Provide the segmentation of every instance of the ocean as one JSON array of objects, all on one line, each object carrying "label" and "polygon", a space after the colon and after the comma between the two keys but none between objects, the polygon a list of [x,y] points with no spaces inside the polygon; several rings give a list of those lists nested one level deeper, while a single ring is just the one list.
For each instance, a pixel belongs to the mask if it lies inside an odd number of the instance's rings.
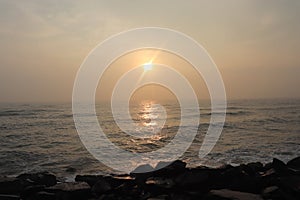
[{"label": "ocean", "polygon": [[[0,175],[14,176],[19,174],[43,171],[48,171],[64,178],[72,178],[76,174],[106,174],[115,172],[102,164],[87,151],[81,142],[77,133],[73,119],[71,103],[51,104],[39,104],[1,103],[0,108]],[[270,162],[275,157],[287,161],[300,155],[300,99],[270,99],[268,100],[236,100],[228,101],[226,120],[221,136],[214,148],[207,156],[202,159],[198,158],[198,153],[208,126],[211,114],[209,102],[200,102],[200,118],[198,132],[193,143],[180,159],[188,163],[190,167],[202,165],[216,167],[226,164],[238,165],[242,163],[254,162],[258,161],[264,163]],[[156,128],[161,122],[161,109],[153,102],[150,101],[132,105],[130,109],[132,120],[137,123],[134,131],[138,131],[141,126],[152,132],[158,133],[150,137],[142,138],[129,137],[117,127],[113,120],[108,104],[96,104],[97,116],[100,124],[108,138],[114,143],[123,149],[134,152],[147,152],[159,149],[171,141],[180,125],[180,108],[176,102],[162,104],[167,112],[167,119],[162,130]],[[189,119],[196,118],[192,108],[189,115],[184,117]],[[185,126],[184,130],[189,134],[189,127]],[[127,124],[126,120],[120,123]]]}]

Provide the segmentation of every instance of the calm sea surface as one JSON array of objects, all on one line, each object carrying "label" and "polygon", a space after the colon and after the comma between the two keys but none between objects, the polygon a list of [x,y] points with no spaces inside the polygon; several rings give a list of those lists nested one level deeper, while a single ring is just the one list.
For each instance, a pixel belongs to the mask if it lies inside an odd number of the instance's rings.
[{"label": "calm sea surface", "polygon": [[[16,175],[27,172],[48,171],[62,177],[71,177],[75,174],[99,174],[112,172],[87,152],[82,144],[76,131],[73,119],[71,104],[0,104],[0,175]],[[187,162],[190,166],[203,165],[215,167],[226,163],[235,164],[245,163],[255,161],[270,162],[274,156],[285,161],[300,155],[300,100],[243,100],[229,101],[228,105],[225,125],[221,136],[213,150],[203,159],[198,159],[198,152],[209,123],[211,112],[208,102],[200,102],[201,119],[199,123],[198,134],[191,146],[181,159]],[[171,141],[179,127],[180,119],[180,107],[175,103],[163,104],[168,117],[162,130],[157,128],[162,121],[161,117],[162,113],[161,109],[152,102],[144,102],[140,104],[132,105],[130,109],[132,118],[136,123],[135,131],[139,132],[139,128],[145,128],[150,132],[158,133],[150,137],[141,139],[133,137],[129,137],[116,126],[113,119],[108,106],[103,104],[96,104],[97,115],[101,126],[110,140],[123,149],[134,152],[147,152],[161,148]],[[196,118],[192,107],[188,116],[182,116],[188,119]],[[182,129],[189,133],[189,127],[187,126]],[[126,124],[126,118],[122,123]]]}]

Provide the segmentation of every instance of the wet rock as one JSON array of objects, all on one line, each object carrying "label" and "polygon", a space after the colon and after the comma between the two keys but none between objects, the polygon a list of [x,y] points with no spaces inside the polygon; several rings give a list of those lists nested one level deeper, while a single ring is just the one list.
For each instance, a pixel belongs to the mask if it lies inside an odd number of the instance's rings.
[{"label": "wet rock", "polygon": [[287,164],[288,167],[296,170],[300,170],[300,157],[296,157],[298,158],[295,158],[289,161]]},{"label": "wet rock", "polygon": [[209,200],[213,199],[216,200],[220,199],[224,199],[245,200],[263,200],[261,196],[260,195],[248,193],[236,191],[226,189],[222,189],[220,190],[211,190],[208,195],[203,199],[205,200]]},{"label": "wet rock", "polygon": [[23,186],[22,182],[18,179],[17,178],[5,177],[0,177],[0,194],[18,194],[22,191],[23,187]]},{"label": "wet rock", "polygon": [[19,179],[28,181],[35,185],[39,185],[52,186],[56,184],[57,183],[56,176],[47,172],[38,172],[40,173],[26,174],[22,174],[17,177]]},{"label": "wet rock", "polygon": [[62,200],[74,199],[75,200],[83,200],[87,199],[92,196],[91,195],[90,191],[91,189],[89,185],[87,183],[83,182],[70,182],[66,183],[59,183],[56,185],[46,188],[45,191],[51,193],[55,193],[57,199]]}]

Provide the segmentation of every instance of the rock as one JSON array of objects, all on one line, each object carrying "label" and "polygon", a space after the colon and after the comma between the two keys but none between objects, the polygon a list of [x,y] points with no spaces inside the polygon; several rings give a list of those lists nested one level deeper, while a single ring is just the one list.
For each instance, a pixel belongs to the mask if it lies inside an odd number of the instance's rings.
[{"label": "rock", "polygon": [[105,193],[111,190],[112,188],[110,184],[103,178],[104,179],[100,179],[93,185],[91,190],[93,194],[97,195],[95,196],[100,196],[100,195]]},{"label": "rock", "polygon": [[254,175],[258,175],[260,171],[261,172],[264,171],[264,167],[262,163],[258,162],[251,162],[253,163],[248,163],[246,166],[250,169],[251,169],[252,174]]},{"label": "rock", "polygon": [[261,183],[261,177],[257,175],[252,175],[247,174],[244,170],[244,164],[243,166],[235,167],[236,168],[231,168],[221,173],[220,179],[215,181],[214,185],[218,187],[215,188],[219,189],[226,188],[237,191],[254,193],[258,193],[262,190],[263,186]]},{"label": "rock", "polygon": [[295,158],[289,161],[287,164],[288,167],[296,170],[300,170],[300,157],[296,157],[298,158]]},{"label": "rock", "polygon": [[211,190],[207,196],[203,198],[205,199],[203,200],[217,199],[215,200],[222,199],[226,199],[243,200],[263,200],[261,196],[256,194],[242,192],[229,190],[227,189],[222,189],[220,190]]},{"label": "rock", "polygon": [[135,182],[135,178],[132,177],[128,175],[116,175],[112,176],[107,176],[103,178],[109,183],[112,188],[115,188],[119,186],[124,183],[129,183],[134,184]]},{"label": "rock", "polygon": [[278,174],[283,174],[287,173],[288,169],[285,163],[282,161],[278,159],[274,158],[272,164],[273,167]]},{"label": "rock", "polygon": [[152,195],[156,196],[168,193],[172,190],[175,184],[173,180],[171,179],[167,179],[159,177],[152,177],[148,179],[147,180],[144,186],[143,185],[143,190],[148,192]]},{"label": "rock", "polygon": [[88,183],[88,184],[91,188],[98,180],[103,178],[103,176],[89,175],[78,175],[75,177],[75,181],[78,182],[84,182]]},{"label": "rock", "polygon": [[286,192],[292,195],[293,196],[298,197],[296,198],[300,199],[300,176],[289,176],[287,177],[281,177],[279,180],[279,184],[280,188],[281,188]]},{"label": "rock", "polygon": [[279,187],[275,186],[271,186],[266,188],[262,191],[262,197],[264,197],[266,199],[280,199],[280,196],[282,196],[278,194],[279,192]]},{"label": "rock", "polygon": [[180,173],[184,172],[186,169],[186,163],[180,160],[176,160],[176,161],[169,163],[171,162],[159,162],[155,168],[154,176],[169,176],[178,175]]},{"label": "rock", "polygon": [[168,199],[168,195],[160,195],[146,199],[149,200],[163,200]]},{"label": "rock", "polygon": [[23,187],[22,183],[19,179],[15,178],[7,177],[0,177],[0,194],[18,194],[22,191]]},{"label": "rock", "polygon": [[0,199],[3,200],[18,200],[21,198],[17,195],[14,195],[0,194]]},{"label": "rock", "polygon": [[143,164],[145,165],[141,165],[139,166],[130,173],[131,174],[135,175],[133,174],[144,173],[142,174],[154,171],[154,169],[151,165],[147,164]]},{"label": "rock", "polygon": [[56,197],[57,196],[53,193],[45,192],[46,191],[43,191],[36,193],[35,198],[32,199],[43,200],[57,200]]},{"label": "rock", "polygon": [[21,198],[24,199],[28,199],[30,197],[34,196],[36,193],[41,191],[45,189],[45,186],[43,185],[32,185],[34,186],[29,186],[25,187],[23,191],[21,193]]},{"label": "rock", "polygon": [[205,170],[190,169],[190,170],[185,172],[181,174],[175,178],[175,182],[179,187],[192,189],[197,188],[201,189],[202,190],[207,189],[209,178],[209,171]]},{"label": "rock", "polygon": [[17,177],[19,179],[28,181],[35,185],[44,185],[48,187],[48,186],[52,186],[56,184],[57,183],[56,176],[47,172],[38,172],[40,173],[26,174],[22,174]]},{"label": "rock", "polygon": [[66,183],[59,183],[53,186],[46,188],[45,191],[51,193],[55,193],[57,198],[57,199],[68,200],[66,199],[82,200],[89,199],[87,198],[91,197],[91,192],[90,194],[91,189],[89,185],[85,182],[70,182]]}]

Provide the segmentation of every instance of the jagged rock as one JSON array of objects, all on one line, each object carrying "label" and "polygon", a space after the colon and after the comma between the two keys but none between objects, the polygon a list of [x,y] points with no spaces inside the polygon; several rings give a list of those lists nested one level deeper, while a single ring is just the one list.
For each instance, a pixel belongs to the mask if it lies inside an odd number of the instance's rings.
[{"label": "jagged rock", "polygon": [[227,189],[223,189],[219,190],[211,190],[208,195],[203,199],[206,200],[212,200],[210,199],[216,200],[221,199],[244,200],[263,200],[261,196],[256,194],[242,192],[229,190]]},{"label": "jagged rock", "polygon": [[25,180],[30,182],[34,185],[39,185],[52,186],[56,184],[57,183],[56,176],[47,172],[38,172],[40,173],[26,174],[22,174],[17,177],[18,179]]},{"label": "jagged rock", "polygon": [[46,188],[45,191],[51,193],[55,193],[57,199],[66,200],[70,199],[75,200],[83,200],[88,199],[91,195],[90,191],[91,189],[89,185],[85,182],[70,182],[66,183],[59,183],[53,186]]},{"label": "jagged rock", "polygon": [[296,157],[298,158],[295,158],[289,161],[287,164],[288,167],[296,170],[300,170],[300,157]]},{"label": "jagged rock", "polygon": [[288,169],[286,164],[282,161],[276,158],[274,158],[272,164],[273,167],[278,174],[283,174],[287,173]]},{"label": "jagged rock", "polygon": [[6,177],[0,177],[0,194],[18,194],[22,191],[23,187],[21,180],[17,179],[18,178]]}]

